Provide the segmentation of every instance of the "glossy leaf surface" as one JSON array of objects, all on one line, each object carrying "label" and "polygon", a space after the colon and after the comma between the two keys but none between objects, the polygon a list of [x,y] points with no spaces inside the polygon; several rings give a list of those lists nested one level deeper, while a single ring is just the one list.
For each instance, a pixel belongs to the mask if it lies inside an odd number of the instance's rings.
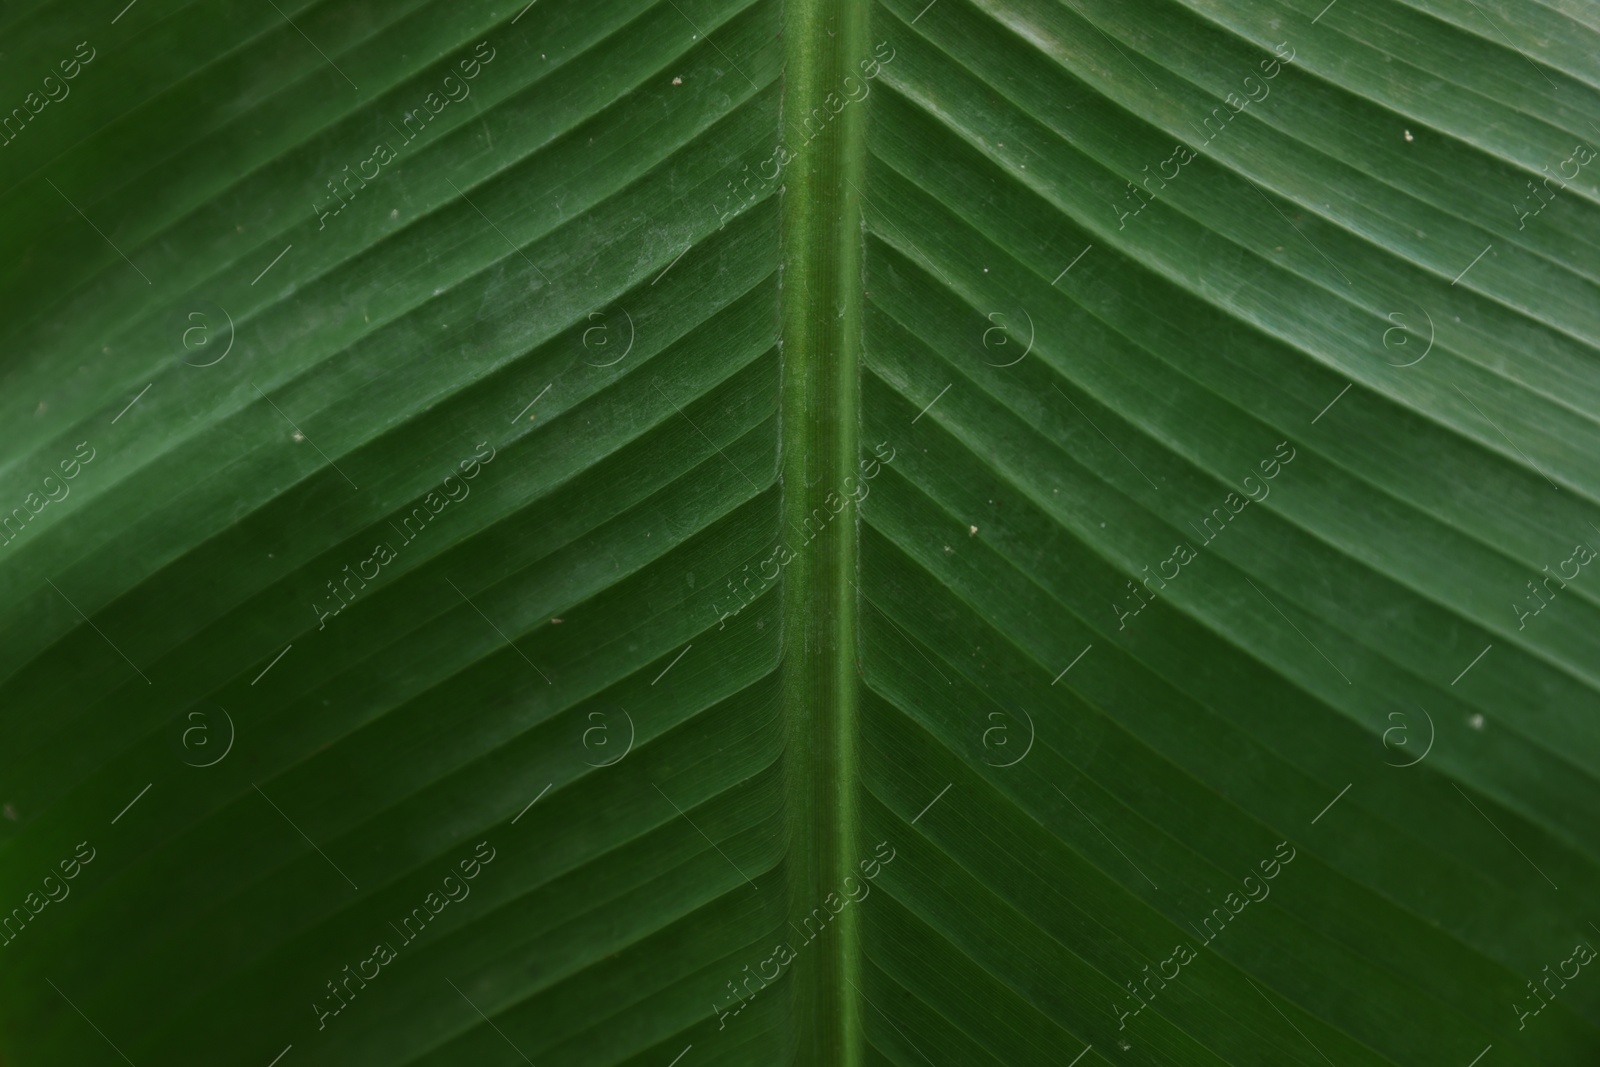
[{"label": "glossy leaf surface", "polygon": [[1600,935],[1600,592],[1599,162],[1600,18],[1568,0],[704,0],[112,3],[102,10],[35,0],[5,9],[0,211],[6,307],[0,353],[0,1058],[7,1064],[1067,1065],[1591,1064],[1600,1048],[1600,981],[1586,970]]}]

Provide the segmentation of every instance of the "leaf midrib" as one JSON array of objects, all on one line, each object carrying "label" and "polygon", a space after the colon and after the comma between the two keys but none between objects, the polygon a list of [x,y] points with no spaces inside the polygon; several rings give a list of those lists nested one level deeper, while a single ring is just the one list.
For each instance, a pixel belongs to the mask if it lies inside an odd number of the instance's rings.
[{"label": "leaf midrib", "polygon": [[[862,238],[856,197],[865,165],[864,107],[847,101],[834,113],[827,98],[844,99],[846,75],[861,81],[856,65],[868,55],[868,5],[847,0],[793,0],[784,10],[785,67],[777,138],[794,157],[776,176],[781,204],[780,298],[782,520],[778,536],[794,555],[781,576],[784,620],[782,683],[787,739],[784,761],[789,854],[789,914],[797,920],[824,904],[829,894],[843,895],[860,853],[856,805],[857,634],[855,577],[859,515],[832,512],[826,500],[848,495],[859,452]],[[795,948],[792,1030],[796,1063],[858,1067],[865,1060],[858,999],[861,969],[854,908],[845,907],[830,930]],[[830,120],[820,134],[803,143],[792,137],[816,108]],[[813,542],[803,537],[805,519],[817,508],[831,520]]]}]

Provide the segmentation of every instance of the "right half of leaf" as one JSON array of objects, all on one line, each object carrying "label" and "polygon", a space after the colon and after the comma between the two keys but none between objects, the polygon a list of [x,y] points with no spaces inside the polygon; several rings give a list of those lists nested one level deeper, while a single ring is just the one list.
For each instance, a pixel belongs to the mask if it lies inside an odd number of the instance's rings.
[{"label": "right half of leaf", "polygon": [[873,8],[873,37],[895,48],[869,103],[862,438],[896,450],[862,510],[862,836],[898,850],[861,922],[869,1063],[1458,1064],[1591,1064],[1600,1045],[1600,979],[1587,973],[1599,915],[1600,680],[1600,516],[1596,165],[1600,23],[1575,4],[1289,0],[896,0]]}]

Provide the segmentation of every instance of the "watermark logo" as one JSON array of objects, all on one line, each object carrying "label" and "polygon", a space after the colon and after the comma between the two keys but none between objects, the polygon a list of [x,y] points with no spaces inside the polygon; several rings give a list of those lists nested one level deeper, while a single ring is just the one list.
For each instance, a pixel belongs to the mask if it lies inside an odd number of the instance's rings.
[{"label": "watermark logo", "polygon": [[77,845],[72,857],[58,861],[59,875],[49,867],[40,884],[43,894],[36,890],[28,892],[25,898],[0,919],[0,948],[6,947],[52,903],[60,903],[70,895],[71,888],[68,883],[80,873],[83,867],[95,859],[96,851],[85,841]]},{"label": "watermark logo", "polygon": [[[1252,73],[1241,78],[1239,85],[1243,95],[1229,91],[1224,100],[1225,107],[1214,107],[1198,127],[1189,121],[1190,128],[1205,140],[1196,142],[1203,148],[1220,135],[1234,116],[1242,113],[1252,103],[1263,103],[1270,95],[1271,89],[1266,83],[1279,75],[1282,69],[1295,59],[1295,49],[1286,41],[1275,46],[1276,59],[1265,59],[1258,62],[1259,77]],[[1137,187],[1132,181],[1125,182],[1124,201],[1134,206],[1132,212],[1111,204],[1118,218],[1119,230],[1124,229],[1128,219],[1135,218],[1159,196],[1164,193],[1168,184],[1180,176],[1183,167],[1197,158],[1197,152],[1179,142],[1166,159],[1156,164],[1156,173],[1152,173],[1149,164],[1142,166]],[[1174,168],[1170,175],[1165,172],[1167,164]],[[1152,189],[1151,181],[1159,183]]]},{"label": "watermark logo", "polygon": [[98,52],[85,40],[76,45],[72,57],[58,61],[59,78],[54,71],[44,76],[39,84],[44,93],[30,90],[22,100],[0,119],[0,147],[7,146],[52,103],[60,103],[70,96],[71,87],[68,83],[96,58]]},{"label": "watermark logo", "polygon": [[[1542,566],[1542,575],[1537,585],[1534,580],[1527,580],[1525,584],[1530,593],[1522,597],[1523,604],[1513,602],[1512,606],[1519,623],[1518,630],[1524,629],[1529,621],[1536,617],[1553,604],[1560,592],[1581,575],[1583,567],[1596,558],[1596,551],[1585,542],[1580,541],[1575,545],[1571,555],[1557,564],[1554,572],[1548,564]],[[1567,563],[1573,564],[1573,571],[1569,573],[1564,568]],[[1600,527],[1590,526],[1600,532]]]},{"label": "watermark logo", "polygon": [[[819,106],[813,108],[808,115],[797,116],[803,137],[795,136],[778,145],[768,158],[757,165],[753,174],[750,164],[745,164],[737,176],[725,182],[727,191],[720,205],[713,205],[713,211],[719,218],[719,230],[774,188],[784,168],[798,159],[804,150],[830,127],[832,118],[842,112],[850,103],[863,101],[871,94],[870,82],[881,74],[882,68],[892,62],[897,53],[885,39],[876,46],[872,57],[858,61],[861,79],[851,75],[844,77],[839,87],[844,93],[829,92]],[[792,117],[790,131],[794,131]]]},{"label": "watermark logo", "polygon": [[[1233,518],[1238,516],[1250,503],[1263,503],[1271,493],[1270,482],[1297,456],[1297,450],[1287,441],[1282,441],[1275,447],[1273,455],[1258,461],[1259,478],[1254,471],[1242,477],[1239,484],[1245,495],[1230,491],[1223,500],[1196,527],[1191,520],[1189,525],[1203,541],[1198,548],[1186,541],[1176,546],[1170,556],[1158,562],[1155,574],[1147,564],[1140,569],[1145,573],[1137,587],[1132,580],[1125,583],[1134,598],[1127,601],[1127,610],[1115,602],[1111,605],[1119,620],[1119,631],[1126,628],[1128,620],[1136,616],[1157,599],[1168,583],[1177,579],[1184,568],[1199,558],[1200,552],[1225,530]],[[1163,567],[1167,563],[1174,563],[1174,572],[1168,576]]]},{"label": "watermark logo", "polygon": [[[1197,929],[1191,921],[1189,926],[1204,943],[1195,948],[1179,943],[1172,954],[1158,963],[1154,972],[1148,964],[1144,965],[1137,986],[1132,979],[1123,983],[1132,995],[1126,999],[1127,1007],[1113,1002],[1111,1008],[1119,1023],[1119,1031],[1126,1028],[1128,1019],[1136,1016],[1170,984],[1178,979],[1184,967],[1191,963],[1252,903],[1263,902],[1271,893],[1270,882],[1296,857],[1297,851],[1286,840],[1275,846],[1273,856],[1258,862],[1259,877],[1253,872],[1243,877],[1239,884],[1245,895],[1231,890],[1210,911]],[[1170,975],[1164,970],[1167,963],[1175,965]]]},{"label": "watermark logo", "polygon": [[68,483],[80,473],[82,469],[96,458],[97,452],[86,440],[76,447],[73,456],[58,462],[59,478],[55,470],[44,476],[37,484],[42,491],[31,491],[8,513],[0,512],[0,545],[7,545],[21,535],[28,524],[51,504],[63,502],[70,495],[71,487]]},{"label": "watermark logo", "polygon": [[[592,324],[598,319],[599,323],[586,327],[581,336],[582,346],[586,352],[600,359],[607,359],[613,352],[613,339],[611,335],[612,317],[603,312],[589,312],[588,319]],[[635,340],[635,329],[629,313],[623,308],[622,313],[628,326],[628,338],[620,354],[604,362],[595,363],[584,360],[587,365],[597,368],[604,368],[616,365],[629,355]]]},{"label": "watermark logo", "polygon": [[[324,983],[331,996],[325,997],[319,992],[311,1004],[319,1022],[318,1031],[325,1029],[328,1019],[340,1014],[370,982],[412,942],[422,935],[430,922],[452,903],[463,903],[473,890],[469,883],[496,857],[496,850],[485,840],[475,846],[473,857],[458,861],[459,876],[454,869],[437,883],[442,891],[432,889],[396,926],[392,920],[388,924],[398,935],[399,947],[386,940],[375,945],[367,957],[360,959],[353,969],[347,964],[339,971],[337,981],[330,979]],[[373,972],[364,970],[367,963],[373,964]]]},{"label": "watermark logo", "polygon": [[[1539,187],[1530,181],[1525,185],[1531,195],[1521,197],[1520,202],[1513,204],[1513,210],[1519,220],[1519,231],[1525,229],[1528,219],[1537,217],[1549,203],[1553,202],[1559,192],[1567,188],[1567,183],[1577,178],[1581,169],[1596,157],[1594,149],[1580,142],[1568,157],[1556,166],[1560,174],[1566,181],[1559,180],[1555,174],[1550,173],[1550,164],[1540,167],[1544,174]],[[1574,167],[1570,175],[1564,168],[1570,165]],[[1553,180],[1556,187],[1550,186]]]},{"label": "watermark logo", "polygon": [[[1406,348],[1411,338],[1419,336],[1411,330],[1401,312],[1390,312],[1387,317],[1394,325],[1386,329],[1381,337],[1384,348],[1402,358],[1410,354],[1410,350]],[[1435,339],[1435,329],[1429,314],[1424,309],[1424,315],[1428,325],[1428,335],[1426,343],[1421,354],[1406,362],[1396,362],[1385,355],[1386,360],[1392,367],[1403,368],[1413,366],[1421,362],[1430,352]]]},{"label": "watermark logo", "polygon": [[[497,52],[486,40],[477,44],[471,56],[458,59],[455,65],[460,75],[453,70],[439,81],[437,90],[429,91],[416,107],[404,113],[398,127],[391,121],[385,120],[397,135],[398,147],[387,141],[376,142],[368,155],[357,162],[355,170],[347,163],[324,182],[332,198],[320,206],[313,201],[313,213],[319,222],[318,231],[326,228],[327,219],[338,215],[388,167],[406,153],[408,146],[422,134],[428,124],[452,103],[464,102],[472,91],[469,83],[496,57]],[[374,170],[369,175],[364,168],[370,162]]]},{"label": "watermark logo", "polygon": [[[1408,717],[1406,712],[1395,711],[1387,714],[1390,721],[1398,718],[1401,722],[1387,728],[1382,735],[1383,747],[1399,755],[1409,741],[1409,725],[1406,721]],[[1430,752],[1435,739],[1435,729],[1427,710],[1418,705],[1419,710],[1424,714],[1427,723],[1429,734],[1427,741],[1420,755],[1407,762],[1393,762],[1385,760],[1388,765],[1395,767],[1409,767],[1420,763]],[[1391,740],[1391,735],[1398,735],[1396,739]]]},{"label": "watermark logo", "polygon": [[[1525,983],[1533,995],[1529,999],[1530,1008],[1525,1008],[1515,1001],[1511,1005],[1519,1020],[1519,1030],[1525,1029],[1528,1019],[1536,1016],[1566,988],[1567,983],[1576,979],[1584,966],[1595,959],[1597,954],[1589,943],[1581,942],[1576,944],[1570,956],[1558,962],[1553,969],[1548,963],[1541,968],[1539,985],[1529,978]],[[1569,973],[1565,970],[1565,964],[1573,964],[1573,971]]]},{"label": "watermark logo", "polygon": [[1014,766],[1022,761],[1030,752],[1036,736],[1034,724],[1025,709],[1019,709],[1027,726],[1028,736],[1020,754],[1008,759],[1011,749],[1007,747],[1010,743],[1009,728],[1006,719],[1016,719],[1004,712],[995,711],[988,713],[987,720],[1000,720],[984,730],[981,739],[985,754],[982,761],[992,767],[1002,768]]},{"label": "watermark logo", "polygon": [[[999,312],[990,312],[987,318],[993,325],[984,330],[981,339],[984,348],[1002,359],[1010,353],[1001,350],[1010,343],[1010,329],[1005,323],[1006,314]],[[1009,362],[996,363],[985,360],[986,364],[992,367],[1004,368],[1014,366],[1029,354],[1035,339],[1034,324],[1025,309],[1019,309],[1028,326],[1029,334],[1024,350]]]},{"label": "watermark logo", "polygon": [[[230,752],[236,737],[236,729],[228,712],[218,704],[217,710],[221,712],[226,728],[226,740],[220,746],[216,743],[224,736],[220,731],[215,739],[211,733],[211,714],[203,709],[188,712],[186,719],[190,724],[183,730],[180,740],[185,752],[197,758],[192,760],[186,756],[182,761],[189,766],[199,768],[214,766],[222,761]],[[213,758],[211,754],[220,748],[220,753]]]},{"label": "watermark logo", "polygon": [[[734,997],[720,1008],[713,1004],[712,1014],[719,1019],[719,1030],[725,1029],[729,1019],[736,1018],[757,995],[780,977],[784,970],[810,942],[814,941],[826,931],[830,923],[852,903],[861,903],[870,895],[872,882],[896,856],[896,850],[883,840],[875,846],[873,856],[858,861],[861,877],[845,876],[841,887],[843,894],[832,892],[800,920],[800,925],[788,923],[797,935],[798,949],[789,942],[778,943],[768,957],[756,964],[754,972],[749,964],[742,969],[740,987],[731,979],[725,984]],[[765,972],[766,963],[772,963],[775,969],[770,975]],[[883,856],[882,849],[891,848],[888,856]]]},{"label": "watermark logo", "polygon": [[597,768],[609,767],[621,762],[630,752],[636,736],[636,730],[627,709],[619,707],[628,725],[629,736],[625,746],[619,755],[609,759],[609,753],[615,749],[611,745],[606,713],[597,710],[588,713],[586,719],[594,724],[584,730],[581,738],[584,749],[588,752],[604,757],[600,763],[584,761],[587,765]]},{"label": "watermark logo", "polygon": [[217,365],[231,353],[235,338],[235,328],[230,314],[217,303],[202,300],[197,307],[187,310],[177,324],[182,351],[178,358],[181,363],[191,367],[203,368]]}]

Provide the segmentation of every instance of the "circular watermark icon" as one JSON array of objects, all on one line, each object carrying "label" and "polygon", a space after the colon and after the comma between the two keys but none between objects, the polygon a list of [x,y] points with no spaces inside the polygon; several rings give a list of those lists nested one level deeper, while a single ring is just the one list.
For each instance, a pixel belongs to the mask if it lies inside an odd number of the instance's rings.
[{"label": "circular watermark icon", "polygon": [[[1388,354],[1384,358],[1392,367],[1401,368],[1413,366],[1421,362],[1431,350],[1435,339],[1435,329],[1429,313],[1424,309],[1423,313],[1428,329],[1426,341],[1419,345],[1421,334],[1412,326],[1416,316],[1411,316],[1412,322],[1408,322],[1406,315],[1400,312],[1391,312],[1387,316],[1392,325],[1382,333],[1382,345]],[[1410,359],[1419,346],[1422,351]]]},{"label": "circular watermark icon", "polygon": [[591,324],[582,332],[581,341],[586,353],[605,362],[590,362],[587,358],[583,361],[591,367],[602,368],[613,366],[625,359],[632,349],[635,339],[635,329],[630,314],[624,309],[619,311],[626,325],[626,343],[621,341],[623,323],[616,323],[616,312],[597,311],[589,313],[588,320]]},{"label": "circular watermark icon", "polygon": [[169,329],[174,337],[177,360],[187,366],[201,368],[213,366],[223,361],[230,353],[235,341],[235,328],[230,314],[220,305],[208,300],[195,300],[183,303],[169,313]]},{"label": "circular watermark icon", "polygon": [[[1409,730],[1408,713],[1396,711],[1388,713],[1387,719],[1391,720],[1400,719],[1397,724],[1387,728],[1382,735],[1382,741],[1384,748],[1398,755],[1403,755],[1413,750],[1406,747],[1410,741]],[[1384,761],[1390,766],[1403,768],[1413,766],[1421,762],[1430,752],[1435,739],[1435,730],[1429,714],[1419,704],[1418,709],[1423,713],[1428,729],[1428,738],[1420,754],[1408,761],[1400,762]]]},{"label": "circular watermark icon", "polygon": [[218,704],[216,710],[221,713],[221,720],[207,710],[195,710],[187,713],[185,721],[188,725],[183,729],[180,739],[181,745],[185,752],[183,762],[188,766],[200,768],[213,766],[222,761],[230,752],[236,738],[236,731],[230,714]]},{"label": "circular watermark icon", "polygon": [[[1018,346],[1011,335],[1011,323],[1007,321],[1015,317],[1001,312],[990,312],[986,319],[992,324],[982,332],[981,341],[984,349],[997,359],[1006,360]],[[1025,309],[1017,309],[1028,330],[1028,335],[1020,353],[1005,362],[992,362],[986,358],[985,363],[992,367],[1004,368],[1016,365],[1030,352],[1035,339],[1032,319]]]},{"label": "circular watermark icon", "polygon": [[[1019,710],[1022,718],[998,710],[988,713],[987,721],[993,723],[983,731],[981,740],[984,751],[983,762],[992,767],[1002,768],[1014,766],[1022,761],[1030,752],[1036,736],[1033,721],[1024,708]],[[1011,727],[1026,724],[1026,739],[1017,744],[1021,737],[1012,737]]]},{"label": "circular watermark icon", "polygon": [[622,761],[630,752],[636,736],[634,725],[628,712],[619,706],[628,728],[628,737],[619,754],[612,755],[617,749],[616,741],[610,735],[609,715],[601,711],[590,711],[585,718],[590,724],[582,733],[582,744],[587,753],[603,756],[601,762],[583,761],[589,766],[599,768],[612,766]]}]

